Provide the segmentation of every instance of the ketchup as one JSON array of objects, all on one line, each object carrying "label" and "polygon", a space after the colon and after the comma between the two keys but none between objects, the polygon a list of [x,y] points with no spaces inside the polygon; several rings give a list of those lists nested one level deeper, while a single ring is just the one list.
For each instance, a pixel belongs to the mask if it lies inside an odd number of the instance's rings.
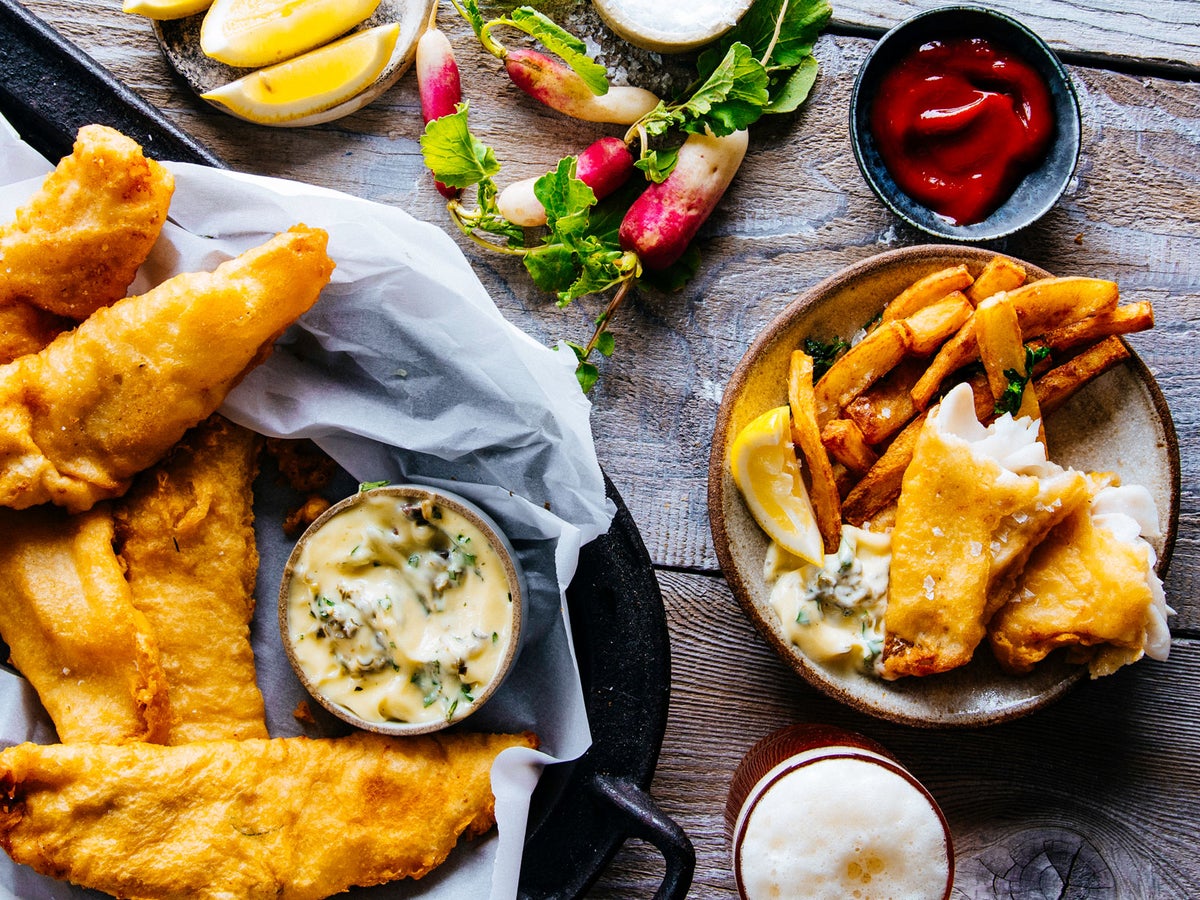
[{"label": "ketchup", "polygon": [[907,55],[883,78],[871,112],[871,128],[887,169],[903,192],[957,225],[982,222],[1010,197],[1020,180],[1041,161],[1051,140],[1055,125],[1048,88],[1039,74],[1026,62],[978,37],[928,41]]}]

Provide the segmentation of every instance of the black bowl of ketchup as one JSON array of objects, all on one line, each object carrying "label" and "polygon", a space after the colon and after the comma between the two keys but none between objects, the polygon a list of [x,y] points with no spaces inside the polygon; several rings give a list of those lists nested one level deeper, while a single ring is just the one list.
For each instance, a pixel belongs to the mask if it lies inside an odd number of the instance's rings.
[{"label": "black bowl of ketchup", "polygon": [[1072,177],[1079,153],[1081,128],[1078,102],[1068,74],[1051,49],[1031,31],[1009,16],[982,7],[956,6],[935,9],[913,16],[885,34],[864,61],[853,91],[850,112],[851,139],[856,161],[871,188],[895,214],[919,229],[945,239],[966,242],[988,241],[1006,236],[1040,219],[1060,198]]}]

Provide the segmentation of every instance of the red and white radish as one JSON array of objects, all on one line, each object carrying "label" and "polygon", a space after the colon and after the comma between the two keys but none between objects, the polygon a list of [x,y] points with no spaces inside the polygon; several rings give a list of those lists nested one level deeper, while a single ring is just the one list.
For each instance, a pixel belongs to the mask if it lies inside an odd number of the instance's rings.
[{"label": "red and white radish", "polygon": [[652,92],[632,86],[613,86],[603,95],[595,94],[581,76],[564,63],[531,49],[514,49],[504,55],[504,64],[512,82],[523,91],[551,108],[575,118],[593,122],[630,125],[636,122],[658,105],[660,99]]},{"label": "red and white radish", "polygon": [[[577,156],[576,177],[590,187],[598,200],[607,196],[625,184],[634,169],[634,158],[623,141],[615,137],[605,137],[595,142]],[[546,210],[533,192],[538,176],[509,184],[498,195],[496,201],[500,213],[511,222],[526,227],[545,225],[547,221]]]},{"label": "red and white radish", "polygon": [[[436,26],[431,18],[430,24],[417,43],[415,65],[424,124],[455,112],[457,104],[463,100],[458,66],[449,40]],[[458,197],[462,191],[435,180],[435,187],[445,198],[452,199]]]},{"label": "red and white radish", "polygon": [[677,162],[672,172],[662,183],[649,185],[628,210],[619,229],[619,239],[622,248],[636,253],[647,270],[663,270],[677,261],[717,205],[741,164],[748,146],[748,131],[742,130],[719,138],[706,133],[689,135],[679,150]]}]

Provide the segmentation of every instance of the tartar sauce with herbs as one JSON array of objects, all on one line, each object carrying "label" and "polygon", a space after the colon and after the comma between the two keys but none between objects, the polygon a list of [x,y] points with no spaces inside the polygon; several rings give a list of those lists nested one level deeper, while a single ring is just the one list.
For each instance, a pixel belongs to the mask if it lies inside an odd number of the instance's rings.
[{"label": "tartar sauce with herbs", "polygon": [[891,555],[891,534],[870,532],[851,526],[844,526],[841,546],[836,554],[826,554],[822,567],[805,563],[771,543],[764,566],[764,576],[771,587],[770,602],[782,622],[784,635],[814,662],[836,668],[850,667],[874,675],[875,665],[883,646],[884,622]]},{"label": "tartar sauce with herbs", "polygon": [[371,722],[426,722],[457,719],[466,714],[502,664],[512,635],[513,597],[503,563],[485,535],[466,518],[446,506],[380,492],[368,494],[331,518],[307,539],[294,566],[288,599],[288,628],[295,655],[313,688],[326,698]]}]

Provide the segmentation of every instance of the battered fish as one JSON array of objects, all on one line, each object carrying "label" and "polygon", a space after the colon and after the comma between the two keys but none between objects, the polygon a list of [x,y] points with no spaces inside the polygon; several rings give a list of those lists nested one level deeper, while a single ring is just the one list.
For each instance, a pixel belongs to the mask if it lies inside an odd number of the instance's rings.
[{"label": "battered fish", "polygon": [[17,211],[14,221],[0,229],[0,305],[22,301],[55,314],[82,321],[96,310],[123,298],[140,265],[145,261],[164,224],[175,185],[171,173],[156,162],[146,159],[139,144],[112,129],[98,124],[81,127],[71,155],[64,157],[29,203]]},{"label": "battered fish", "polygon": [[75,326],[73,321],[47,312],[21,300],[0,301],[0,364],[7,363],[21,356],[41,350],[60,334]]},{"label": "battered fish", "polygon": [[115,509],[118,556],[124,561],[133,603],[146,617],[157,639],[175,718],[167,743],[222,739],[267,738],[263,700],[257,685],[249,625],[253,611],[258,556],[253,528],[252,485],[258,466],[259,436],[216,415],[188,433],[161,463],[139,476]]},{"label": "battered fish", "polygon": [[206,742],[167,747],[152,745],[20,745],[0,752],[0,843],[13,859],[46,874],[126,898],[277,900],[306,900],[405,877],[420,878],[445,860],[460,836],[483,833],[495,823],[489,769],[503,748],[536,745],[535,736],[456,733],[396,739],[358,732],[336,740],[285,739]]},{"label": "battered fish", "polygon": [[1069,659],[1087,663],[1093,678],[1105,675],[1146,655],[1165,661],[1171,647],[1167,618],[1171,612],[1154,568],[1155,553],[1143,537],[1158,534],[1157,512],[1148,491],[1140,486],[1120,487],[1108,484],[1108,477],[1092,478],[1095,497],[1060,523],[1036,550],[1025,569],[1020,583],[989,624],[989,639],[995,656],[1005,670],[1016,675],[1031,671],[1035,664],[1059,647],[1070,647]]},{"label": "battered fish", "polygon": [[904,478],[894,526],[882,669],[885,678],[940,673],[968,663],[984,636],[990,619],[1033,550],[1055,524],[1087,500],[1086,478],[1079,472],[1064,469],[1046,460],[1044,446],[1037,441],[1038,421],[1005,416],[987,428],[978,422],[971,387],[965,384],[955,388],[926,420]]},{"label": "battered fish", "polygon": [[246,370],[266,356],[276,336],[316,301],[334,266],[325,251],[327,236],[323,231],[297,226],[207,273],[182,274],[137,297],[127,298],[101,310],[39,352],[0,367],[0,504],[20,509],[49,501],[77,512],[125,491],[134,475],[155,463],[192,427],[212,414]]},{"label": "battered fish", "polygon": [[149,623],[133,606],[131,595],[113,548],[113,520],[107,505],[73,517],[49,506],[19,513],[0,509],[0,581],[6,590],[0,608],[0,634],[10,647],[12,662],[36,689],[63,742],[164,741],[171,720],[166,681]]}]

